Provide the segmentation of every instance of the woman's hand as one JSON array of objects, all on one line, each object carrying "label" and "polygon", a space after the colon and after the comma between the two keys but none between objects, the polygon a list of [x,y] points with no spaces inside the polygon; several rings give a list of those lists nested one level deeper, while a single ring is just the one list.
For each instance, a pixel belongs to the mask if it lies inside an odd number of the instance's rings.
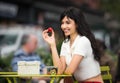
[{"label": "woman's hand", "polygon": [[50,37],[48,34],[48,29],[47,29],[43,31],[42,35],[45,41],[51,46],[55,46],[56,45],[55,40],[54,31],[52,29],[52,35]]}]

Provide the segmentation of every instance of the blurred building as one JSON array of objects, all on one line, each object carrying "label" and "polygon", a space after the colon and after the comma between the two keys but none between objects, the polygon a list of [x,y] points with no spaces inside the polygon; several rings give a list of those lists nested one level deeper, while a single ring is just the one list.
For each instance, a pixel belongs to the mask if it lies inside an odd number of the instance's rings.
[{"label": "blurred building", "polygon": [[[6,27],[6,25],[13,25],[11,26],[18,24],[37,25],[39,25],[43,26],[43,28],[51,26],[52,27],[54,27],[55,31],[61,32],[60,31],[60,29],[59,17],[61,13],[64,9],[65,8],[70,6],[74,6],[80,8],[84,13],[87,21],[94,33],[96,37],[102,40],[104,40],[108,47],[111,47],[111,33],[109,28],[106,28],[106,23],[107,23],[105,19],[106,19],[106,12],[101,10],[100,7],[101,5],[100,0],[1,0],[0,3],[0,23],[1,27]],[[117,42],[118,44],[118,41]]]}]

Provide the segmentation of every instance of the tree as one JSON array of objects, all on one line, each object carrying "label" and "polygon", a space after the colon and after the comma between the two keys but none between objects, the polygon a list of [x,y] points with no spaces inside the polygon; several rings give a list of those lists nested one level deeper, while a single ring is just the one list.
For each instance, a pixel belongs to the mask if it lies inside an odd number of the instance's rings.
[{"label": "tree", "polygon": [[115,15],[113,16],[119,20],[120,20],[120,0],[101,0],[101,8],[105,11],[109,12],[113,15]]}]

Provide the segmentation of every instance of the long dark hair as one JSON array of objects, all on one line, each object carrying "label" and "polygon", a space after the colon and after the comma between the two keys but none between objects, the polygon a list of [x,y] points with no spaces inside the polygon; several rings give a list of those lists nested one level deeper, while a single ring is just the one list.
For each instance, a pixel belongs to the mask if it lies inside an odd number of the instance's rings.
[{"label": "long dark hair", "polygon": [[[69,19],[70,18],[75,21],[76,25],[77,23],[77,28],[76,28],[79,35],[84,36],[85,36],[90,40],[92,49],[93,49],[94,58],[98,61],[100,60],[100,54],[101,56],[100,52],[99,48],[98,48],[96,40],[89,27],[81,10],[77,8],[71,7],[67,8],[61,15],[60,20],[61,22],[62,20],[66,15]],[[65,39],[70,39],[70,37],[68,37],[66,38],[64,34]]]}]

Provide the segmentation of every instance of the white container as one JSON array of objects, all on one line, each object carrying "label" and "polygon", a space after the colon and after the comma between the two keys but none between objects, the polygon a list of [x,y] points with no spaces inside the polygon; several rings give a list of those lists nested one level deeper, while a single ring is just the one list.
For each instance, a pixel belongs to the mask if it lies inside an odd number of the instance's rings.
[{"label": "white container", "polygon": [[18,74],[21,75],[25,75],[28,74],[26,75],[31,74],[36,74],[34,75],[39,74],[40,74],[40,62],[38,61],[20,61],[16,64],[18,64]]}]

